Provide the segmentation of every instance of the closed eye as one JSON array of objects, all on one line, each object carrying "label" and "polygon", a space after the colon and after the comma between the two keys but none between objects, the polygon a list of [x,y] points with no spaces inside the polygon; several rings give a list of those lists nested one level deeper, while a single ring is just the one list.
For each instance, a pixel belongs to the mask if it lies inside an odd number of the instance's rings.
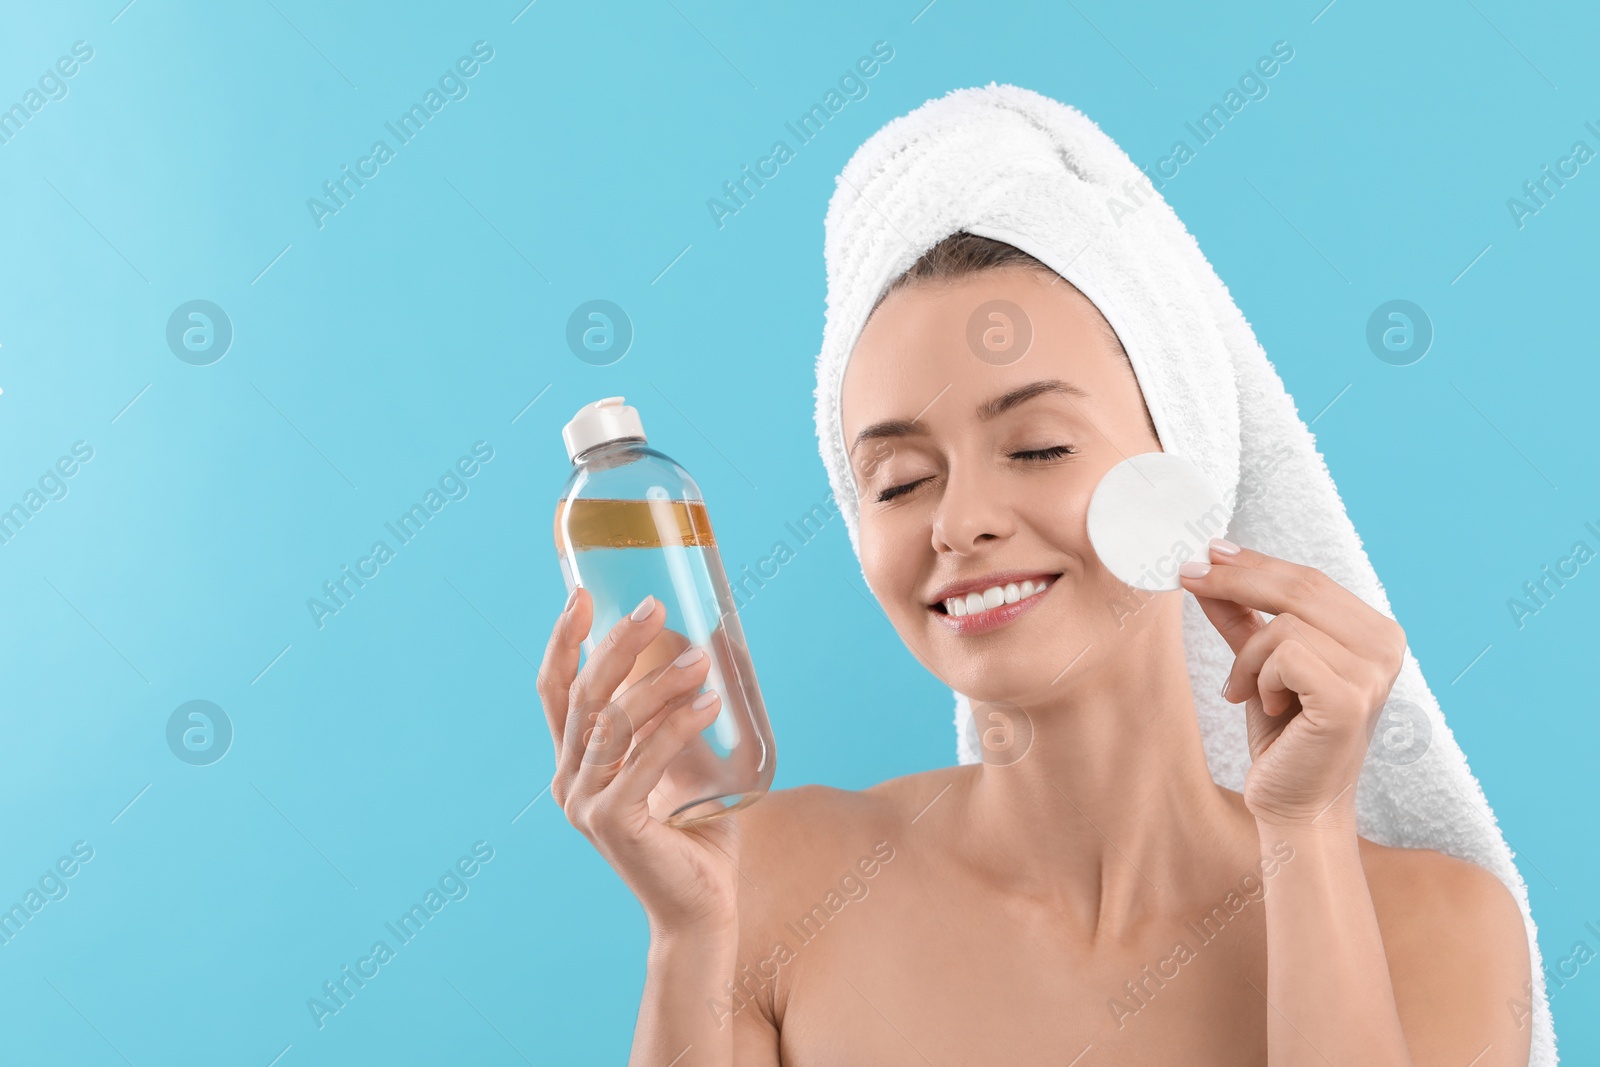
[{"label": "closed eye", "polygon": [[919,480],[883,490],[877,498],[875,502],[884,502],[892,500],[907,492],[929,479],[925,478]]},{"label": "closed eye", "polygon": [[[1076,454],[1077,450],[1069,446],[1054,446],[1044,449],[1023,451],[1012,453],[1012,458],[1024,459],[1035,462],[1042,462],[1063,457],[1067,455]],[[924,478],[913,482],[883,490],[876,499],[876,502],[888,502],[910,491],[929,479]]]},{"label": "closed eye", "polygon": [[1063,456],[1076,453],[1076,449],[1069,446],[1054,446],[1044,449],[1012,453],[1012,458],[1026,458],[1036,460],[1042,460],[1059,458]]}]

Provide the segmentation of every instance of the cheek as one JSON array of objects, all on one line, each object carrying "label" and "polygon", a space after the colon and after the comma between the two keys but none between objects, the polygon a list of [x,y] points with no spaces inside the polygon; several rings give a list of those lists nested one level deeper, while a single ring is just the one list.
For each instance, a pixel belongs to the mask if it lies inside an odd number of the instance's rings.
[{"label": "cheek", "polygon": [[1102,458],[1092,467],[1086,465],[1062,470],[1049,486],[1017,505],[1026,509],[1033,526],[1049,544],[1082,560],[1088,570],[1106,573],[1088,535],[1088,512],[1091,499],[1104,474],[1120,460],[1120,456],[1113,455]]},{"label": "cheek", "polygon": [[1066,481],[1049,491],[1032,493],[1017,502],[1019,513],[1025,515],[1028,525],[1037,532],[1043,542],[1057,550],[1075,556],[1093,556],[1092,547],[1087,535],[1087,511],[1092,487]]},{"label": "cheek", "polygon": [[1087,517],[1089,501],[1097,478],[1074,479],[1054,493],[1043,494],[1025,504],[1028,525],[1041,544],[1047,546],[1051,557],[1065,570],[1068,583],[1062,590],[1062,599],[1074,603],[1067,610],[1081,613],[1091,605],[1105,605],[1115,602],[1131,590],[1106,569],[1087,534]]},{"label": "cheek", "polygon": [[899,607],[908,597],[916,582],[915,561],[907,542],[907,533],[893,529],[893,524],[867,519],[859,527],[859,540],[862,569],[872,592],[887,609]]}]

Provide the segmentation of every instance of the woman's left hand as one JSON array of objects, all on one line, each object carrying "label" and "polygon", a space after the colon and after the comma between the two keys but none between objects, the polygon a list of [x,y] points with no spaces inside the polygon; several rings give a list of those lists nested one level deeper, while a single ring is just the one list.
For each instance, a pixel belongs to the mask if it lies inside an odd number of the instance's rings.
[{"label": "woman's left hand", "polygon": [[[1211,542],[1209,571],[1197,578],[1186,573],[1205,565],[1183,564],[1181,586],[1195,595],[1205,614],[1237,655],[1222,694],[1232,704],[1244,699],[1252,765],[1246,777],[1243,799],[1258,821],[1278,825],[1309,825],[1339,804],[1342,814],[1353,814],[1355,788],[1379,713],[1404,662],[1406,638],[1402,627],[1320,571],[1243,547],[1230,556]],[[1264,622],[1257,609],[1276,617]]]}]

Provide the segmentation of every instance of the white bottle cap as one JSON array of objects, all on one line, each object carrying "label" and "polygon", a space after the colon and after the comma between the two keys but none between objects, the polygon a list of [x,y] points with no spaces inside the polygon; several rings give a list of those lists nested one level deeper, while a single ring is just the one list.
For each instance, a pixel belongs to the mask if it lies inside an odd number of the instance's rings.
[{"label": "white bottle cap", "polygon": [[562,434],[570,459],[575,462],[579,455],[599,445],[613,441],[627,439],[646,440],[639,414],[635,408],[625,405],[623,396],[603,398],[586,405],[563,427]]}]

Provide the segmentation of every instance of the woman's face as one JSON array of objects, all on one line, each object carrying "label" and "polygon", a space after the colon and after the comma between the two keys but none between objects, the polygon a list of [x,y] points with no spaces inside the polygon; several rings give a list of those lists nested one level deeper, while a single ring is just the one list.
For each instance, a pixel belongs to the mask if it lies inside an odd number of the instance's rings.
[{"label": "woman's face", "polygon": [[[1085,517],[1090,496],[1104,472],[1128,456],[1159,450],[1134,376],[1094,305],[1051,273],[1008,266],[955,280],[914,283],[891,294],[873,313],[848,362],[843,384],[841,419],[860,505],[859,536],[865,576],[908,648],[941,680],[976,700],[1024,700],[1040,694],[1090,646],[1108,653],[1130,634],[1152,630],[1168,600],[1130,589],[1104,569],[1087,538]],[[978,582],[977,591],[1026,578],[1049,583],[1044,592],[998,609],[1001,619],[950,616],[940,593],[954,583]],[[1019,358],[1020,340],[1031,326],[1031,341]]]}]

